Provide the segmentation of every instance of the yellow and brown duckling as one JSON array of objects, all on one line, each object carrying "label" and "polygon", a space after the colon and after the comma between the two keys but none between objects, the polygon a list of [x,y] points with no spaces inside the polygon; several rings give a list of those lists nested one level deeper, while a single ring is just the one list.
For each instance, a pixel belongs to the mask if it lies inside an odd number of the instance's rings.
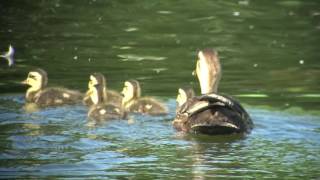
[{"label": "yellow and brown duckling", "polygon": [[119,107],[118,107],[113,104],[104,102],[104,97],[105,89],[103,85],[104,84],[95,83],[97,84],[92,84],[89,88],[87,94],[91,100],[92,104],[89,109],[88,113],[88,117],[97,120],[104,120],[119,119],[123,119],[126,117],[126,113]]},{"label": "yellow and brown duckling", "polygon": [[195,96],[195,92],[194,91],[191,87],[183,87],[178,89],[178,94],[176,100],[177,105],[176,108],[176,112],[178,112],[184,103],[186,103],[188,99],[193,98]]},{"label": "yellow and brown duckling", "polygon": [[249,133],[253,127],[253,123],[249,115],[239,103],[233,99],[227,96],[217,94],[218,85],[221,77],[221,67],[217,52],[211,49],[205,49],[207,50],[199,51],[198,56],[195,73],[197,75],[200,85],[202,95],[188,99],[180,108],[173,122],[173,125],[177,130],[187,132],[207,134],[213,135],[220,134]]},{"label": "yellow and brown duckling", "polygon": [[38,68],[29,72],[27,79],[22,82],[24,84],[28,84],[26,85],[30,86],[27,91],[25,96],[27,104],[28,103],[35,103],[38,107],[57,106],[67,104],[71,104],[80,103],[83,96],[80,92],[63,88],[56,87],[52,87],[48,88],[47,86],[48,82],[48,77],[46,71],[42,69]]},{"label": "yellow and brown duckling", "polygon": [[87,91],[85,96],[83,100],[83,103],[88,106],[94,105],[93,104],[92,100],[89,94],[90,90],[93,86],[97,86],[97,85],[101,86],[102,90],[102,102],[112,104],[118,107],[121,107],[122,101],[122,95],[116,91],[110,90],[107,89],[106,80],[104,75],[100,73],[94,73],[90,75],[90,79],[88,85],[89,90]]},{"label": "yellow and brown duckling", "polygon": [[166,115],[168,112],[167,107],[161,102],[151,97],[141,97],[141,88],[139,82],[136,80],[129,80],[124,83],[124,87],[122,91],[123,96],[122,107],[128,112],[138,113],[152,115]]}]

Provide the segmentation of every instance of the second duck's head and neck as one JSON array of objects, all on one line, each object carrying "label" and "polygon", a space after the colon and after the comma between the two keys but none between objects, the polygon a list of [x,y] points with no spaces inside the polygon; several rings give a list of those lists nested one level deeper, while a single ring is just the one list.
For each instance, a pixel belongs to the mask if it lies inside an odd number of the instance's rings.
[{"label": "second duck's head and neck", "polygon": [[129,80],[125,82],[124,85],[123,89],[121,93],[123,96],[122,102],[122,106],[125,108],[129,108],[137,99],[141,97],[141,88],[139,82],[136,80]]},{"label": "second duck's head and neck", "polygon": [[[101,98],[100,96],[102,102],[107,100],[107,92],[105,76],[103,74],[99,73],[94,73],[90,75],[89,83],[88,84],[88,88],[87,95],[89,95],[89,97],[91,92],[92,94],[92,90],[97,89],[97,87],[100,92],[101,90]],[[93,99],[91,97],[89,98]]]},{"label": "second duck's head and neck", "polygon": [[27,100],[31,100],[32,99],[34,94],[44,89],[47,85],[48,81],[48,77],[46,71],[45,71],[42,69],[38,68],[38,69],[33,70],[29,72],[27,79],[22,82],[24,84],[26,84],[31,87],[29,88],[28,89],[26,95]]},{"label": "second duck's head and neck", "polygon": [[196,65],[195,74],[197,75],[200,85],[201,90],[201,94],[217,93],[218,87],[221,77],[222,72],[221,71],[221,67],[217,52],[215,50],[211,49],[204,49],[206,50],[199,51],[198,54],[198,59]]},{"label": "second duck's head and neck", "polygon": [[106,97],[106,93],[105,80],[104,76],[100,73],[95,73],[91,75],[90,74],[90,79],[88,85],[89,91],[88,89],[87,94],[90,98],[94,105],[97,105],[104,102]]}]

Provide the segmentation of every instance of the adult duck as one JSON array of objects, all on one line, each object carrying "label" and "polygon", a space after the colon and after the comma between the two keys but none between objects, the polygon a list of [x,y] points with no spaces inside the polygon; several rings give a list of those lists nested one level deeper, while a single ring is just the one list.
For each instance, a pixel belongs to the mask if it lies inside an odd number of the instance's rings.
[{"label": "adult duck", "polygon": [[173,122],[173,126],[179,131],[215,135],[222,134],[245,133],[249,133],[253,127],[253,123],[249,115],[241,105],[239,102],[228,96],[217,94],[218,87],[221,76],[221,67],[217,51],[210,49],[206,49],[198,52],[198,61],[197,59],[195,74],[198,78],[200,85],[202,95],[188,99],[179,109]]}]

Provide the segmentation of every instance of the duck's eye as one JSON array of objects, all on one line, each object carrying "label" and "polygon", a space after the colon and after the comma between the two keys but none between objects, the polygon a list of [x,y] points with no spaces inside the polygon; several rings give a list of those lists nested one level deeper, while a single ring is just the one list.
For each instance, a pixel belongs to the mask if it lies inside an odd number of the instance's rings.
[{"label": "duck's eye", "polygon": [[36,80],[36,77],[35,76],[30,74],[29,76],[28,74],[28,78],[30,78]]}]

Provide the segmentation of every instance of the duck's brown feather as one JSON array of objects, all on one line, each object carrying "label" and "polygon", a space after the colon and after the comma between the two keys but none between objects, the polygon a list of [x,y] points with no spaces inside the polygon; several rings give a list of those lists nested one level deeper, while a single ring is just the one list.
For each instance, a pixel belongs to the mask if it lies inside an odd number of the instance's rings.
[{"label": "duck's brown feather", "polygon": [[109,120],[120,119],[124,119],[126,118],[126,114],[122,109],[111,104],[99,104],[97,105],[92,105],[89,110],[88,113],[88,117],[97,120]]},{"label": "duck's brown feather", "polygon": [[62,88],[47,88],[34,93],[30,93],[30,97],[26,97],[29,102],[33,102],[40,106],[40,107],[53,106],[67,104],[73,104],[81,102],[81,100],[83,96],[80,92],[66,89]]},{"label": "duck's brown feather", "polygon": [[146,114],[151,115],[164,115],[168,113],[168,111],[164,104],[161,102],[151,97],[142,97],[144,98],[140,98],[133,103],[129,108],[128,111],[131,112]]},{"label": "duck's brown feather", "polygon": [[218,96],[201,96],[192,98],[187,101],[180,109],[173,123],[174,127],[178,130],[188,132],[208,134],[221,134],[242,133],[246,133],[250,132],[253,126],[252,120],[248,114],[240,104],[236,101],[226,96],[216,95]]}]

